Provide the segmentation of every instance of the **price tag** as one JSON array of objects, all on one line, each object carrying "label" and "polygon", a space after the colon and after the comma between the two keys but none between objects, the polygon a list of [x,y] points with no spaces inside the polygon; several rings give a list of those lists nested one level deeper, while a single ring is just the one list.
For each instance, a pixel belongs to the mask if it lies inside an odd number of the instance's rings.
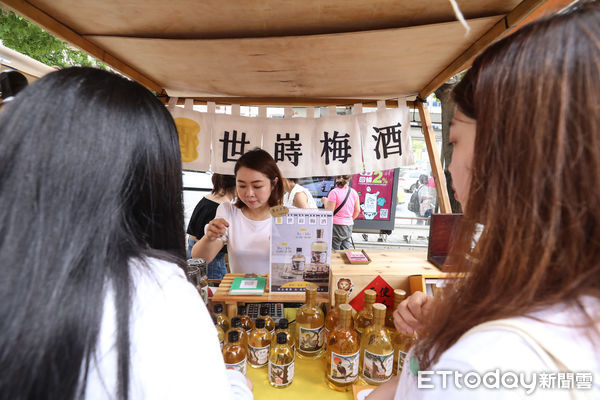
[{"label": "price tag", "polygon": [[289,212],[289,208],[285,206],[281,205],[279,206],[275,206],[270,208],[270,214],[274,217],[282,217],[288,214]]}]

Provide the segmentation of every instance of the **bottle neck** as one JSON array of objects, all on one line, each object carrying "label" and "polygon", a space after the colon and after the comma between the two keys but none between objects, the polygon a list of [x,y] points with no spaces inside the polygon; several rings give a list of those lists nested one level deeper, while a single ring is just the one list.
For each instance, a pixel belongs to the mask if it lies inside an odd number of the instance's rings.
[{"label": "bottle neck", "polygon": [[316,305],[316,293],[311,292],[307,292],[306,297],[306,303],[304,303],[308,306],[313,307]]},{"label": "bottle neck", "polygon": [[372,312],[372,307],[374,303],[375,302],[371,302],[369,301],[364,303],[364,309],[365,311],[369,311]]},{"label": "bottle neck", "polygon": [[385,319],[385,315],[381,315],[380,313],[374,313],[373,321],[373,325],[375,329],[379,329],[383,328],[384,323]]}]

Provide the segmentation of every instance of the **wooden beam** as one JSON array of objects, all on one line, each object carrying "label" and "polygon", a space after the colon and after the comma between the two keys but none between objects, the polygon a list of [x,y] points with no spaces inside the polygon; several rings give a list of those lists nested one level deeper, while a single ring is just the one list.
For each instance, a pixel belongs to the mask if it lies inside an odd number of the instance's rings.
[{"label": "wooden beam", "polygon": [[512,11],[503,18],[498,21],[493,27],[474,43],[443,70],[419,92],[419,97],[425,99],[430,94],[452,77],[468,67],[476,56],[496,40],[506,33],[510,31],[524,19],[547,0],[524,0]]},{"label": "wooden beam", "polygon": [[439,152],[437,148],[434,132],[429,111],[426,104],[422,102],[416,102],[416,107],[419,112],[422,127],[432,172],[436,187],[438,202],[441,213],[452,213],[447,187],[447,185],[440,158]]},{"label": "wooden beam", "polygon": [[[289,106],[308,107],[331,106],[350,106],[360,103],[366,107],[377,107],[377,100],[367,99],[350,99],[316,98],[268,98],[246,97],[193,97],[194,105],[204,105],[208,102],[213,102],[220,105],[226,105],[237,104],[247,106]],[[386,107],[391,108],[398,108],[398,100],[386,100]],[[408,108],[415,108],[415,101],[406,101]],[[168,96],[161,96],[161,101],[166,104],[169,98]],[[177,104],[181,105],[184,104],[184,98],[179,98]]]},{"label": "wooden beam", "polygon": [[68,27],[34,6],[27,2],[22,0],[3,0],[1,2],[28,20],[38,25],[49,32],[73,45],[97,59],[109,65],[134,80],[140,83],[150,89],[160,93],[165,93],[162,87],[130,66],[89,41]]}]

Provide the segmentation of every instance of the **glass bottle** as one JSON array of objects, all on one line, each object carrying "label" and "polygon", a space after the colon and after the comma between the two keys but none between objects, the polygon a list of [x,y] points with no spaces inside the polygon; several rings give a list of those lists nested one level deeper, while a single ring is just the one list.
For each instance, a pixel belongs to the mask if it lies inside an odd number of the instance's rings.
[{"label": "glass bottle", "polygon": [[239,316],[241,322],[241,326],[246,332],[248,335],[254,326],[254,324],[251,318],[246,315],[246,307],[245,305],[241,305],[239,306],[238,307],[238,318]]},{"label": "glass bottle", "polygon": [[406,292],[401,289],[394,289],[393,307],[387,309],[386,312],[385,326],[390,331],[390,335],[395,329],[393,321],[393,313],[397,308],[400,303],[406,298]]},{"label": "glass bottle", "polygon": [[[325,340],[325,347],[329,343],[327,339],[329,334],[336,326],[339,314],[339,305],[347,303],[347,292],[338,288],[334,293],[334,305],[327,314],[325,321],[325,330],[324,334]],[[353,322],[351,318],[351,326],[353,326]]]},{"label": "glass bottle", "polygon": [[265,320],[265,328],[269,331],[271,335],[273,335],[276,327],[275,323],[273,319],[269,314],[269,307],[268,305],[265,305],[261,306],[260,311],[261,318]]},{"label": "glass bottle", "polygon": [[245,348],[247,348],[247,341],[248,337],[245,330],[241,327],[241,321],[239,317],[233,317],[231,320],[231,326],[227,334],[228,337],[229,333],[229,332],[236,331],[239,333],[239,341],[241,346]]},{"label": "glass bottle", "polygon": [[328,340],[326,358],[326,374],[329,388],[339,391],[346,391],[351,390],[353,384],[358,379],[360,359],[360,343],[357,331],[353,328],[352,317],[352,307],[347,304],[340,304],[338,307],[338,315],[336,327],[330,332]]},{"label": "glass bottle", "polygon": [[248,339],[248,362],[252,368],[260,368],[266,366],[268,362],[269,351],[270,349],[271,335],[268,330],[265,329],[265,320],[261,318],[257,318],[255,322],[255,327],[251,332]]},{"label": "glass bottle", "polygon": [[366,289],[363,294],[364,302],[364,308],[354,316],[354,326],[359,334],[359,339],[365,329],[373,324],[373,317],[372,306],[376,300],[376,292],[370,289]]},{"label": "glass bottle", "polygon": [[316,240],[311,245],[311,264],[327,264],[327,259],[328,245],[323,239],[323,229],[316,229]]},{"label": "glass bottle", "polygon": [[292,258],[292,272],[296,275],[302,275],[305,268],[305,263],[306,261],[305,257],[302,253],[303,248],[298,247],[300,248],[296,248],[296,253]]},{"label": "glass bottle", "polygon": [[222,352],[224,361],[225,363],[226,369],[231,369],[239,371],[245,375],[246,373],[246,349],[242,347],[239,341],[239,331],[230,331],[228,334],[228,343],[224,347]]},{"label": "glass bottle", "polygon": [[319,358],[323,352],[324,339],[323,335],[324,321],[324,314],[320,307],[316,304],[317,286],[310,285],[305,288],[306,298],[305,304],[298,309],[296,317],[296,329],[295,334],[297,342],[296,348],[300,358]]},{"label": "glass bottle", "polygon": [[288,335],[284,332],[279,332],[275,338],[276,344],[270,348],[268,367],[268,376],[269,382],[273,387],[280,388],[284,388],[288,386],[292,383],[294,375],[294,367],[295,353],[288,340]]},{"label": "glass bottle", "polygon": [[226,333],[229,329],[229,321],[227,317],[223,314],[223,305],[221,304],[215,304],[213,308],[214,313],[215,317],[216,315],[217,325],[221,326],[222,330]]},{"label": "glass bottle", "polygon": [[373,311],[373,324],[365,329],[361,338],[360,371],[360,378],[368,385],[379,385],[387,381],[391,378],[393,371],[393,359],[394,351],[391,339],[387,329],[384,327],[386,308],[384,304],[376,303],[372,305]]},{"label": "glass bottle", "polygon": [[285,318],[281,318],[278,323],[278,327],[275,331],[274,335],[272,335],[271,348],[277,343],[277,335],[282,332],[286,334],[287,338],[287,342],[295,351],[295,341],[293,336],[289,329],[289,321]]},{"label": "glass bottle", "polygon": [[394,292],[394,304],[393,308],[387,310],[386,319],[386,327],[391,335],[394,351],[393,370],[395,374],[400,374],[406,355],[410,349],[416,342],[416,337],[413,335],[406,335],[396,330],[393,321],[393,311],[397,309],[398,305],[406,298],[406,291],[397,288]]},{"label": "glass bottle", "polygon": [[217,325],[216,315],[211,315],[212,319],[218,334],[218,338],[220,343],[221,352],[222,351],[224,346],[224,342],[225,334],[222,329],[221,326]]}]

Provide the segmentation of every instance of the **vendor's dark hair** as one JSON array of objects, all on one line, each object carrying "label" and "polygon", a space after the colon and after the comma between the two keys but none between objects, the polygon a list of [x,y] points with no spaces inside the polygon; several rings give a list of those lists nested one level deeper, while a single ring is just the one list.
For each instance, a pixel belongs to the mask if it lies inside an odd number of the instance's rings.
[{"label": "vendor's dark hair", "polygon": [[[283,203],[283,181],[281,173],[273,157],[267,152],[259,148],[256,148],[247,152],[240,157],[236,163],[234,170],[236,177],[238,171],[242,166],[259,172],[265,175],[270,181],[273,189],[267,203],[272,207]],[[243,208],[247,206],[238,198],[235,204],[238,208]]]},{"label": "vendor's dark hair", "polygon": [[211,193],[217,195],[223,195],[230,191],[234,193],[236,184],[235,176],[231,175],[225,175],[221,174],[213,173],[211,180],[212,180],[213,188]]},{"label": "vendor's dark hair", "polygon": [[[421,369],[428,369],[468,330],[485,321],[525,315],[536,310],[560,304],[566,304],[584,312],[587,326],[580,324],[589,338],[597,340],[598,315],[587,315],[581,300],[586,294],[596,301],[600,298],[600,118],[600,2],[579,2],[564,12],[530,24],[491,46],[475,60],[472,67],[453,91],[459,110],[476,120],[476,134],[468,202],[451,256],[455,270],[469,274],[463,279],[449,280],[442,293],[443,297],[428,320],[423,338],[416,350]],[[483,231],[474,249],[470,249],[477,224],[483,225]]]},{"label": "vendor's dark hair", "polygon": [[111,73],[91,68],[69,68],[47,75],[26,88],[11,104],[11,112],[0,114],[0,319],[0,392],[5,399],[73,399],[83,397],[88,371],[95,354],[107,293],[114,293],[117,356],[115,393],[119,399],[127,399],[129,388],[130,332],[129,325],[133,295],[132,268],[146,268],[144,261],[149,256],[173,261],[182,266],[185,255],[183,221],[181,164],[177,133],[172,118],[161,103],[141,85]]},{"label": "vendor's dark hair", "polygon": [[351,175],[339,175],[335,177],[335,183],[338,188],[342,188],[349,183],[350,179],[351,179]]}]

